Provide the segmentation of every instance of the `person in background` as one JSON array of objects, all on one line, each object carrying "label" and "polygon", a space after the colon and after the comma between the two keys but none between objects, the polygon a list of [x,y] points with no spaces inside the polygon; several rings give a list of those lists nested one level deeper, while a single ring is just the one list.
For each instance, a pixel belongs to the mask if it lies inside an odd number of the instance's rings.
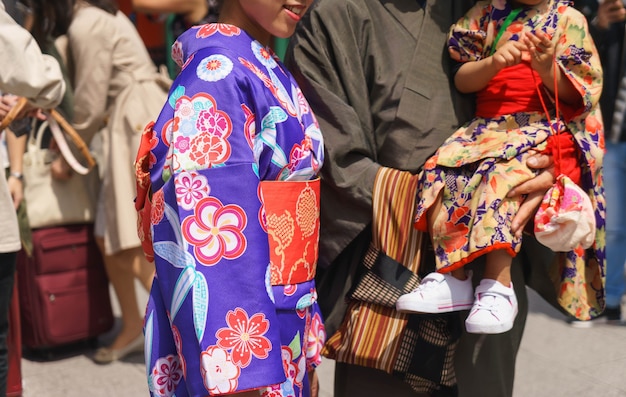
[{"label": "person in background", "polygon": [[165,26],[165,38],[166,66],[171,77],[174,78],[180,70],[172,58],[170,50],[176,39],[184,32],[193,26],[198,25],[217,22],[219,14],[218,0],[132,0],[133,9],[139,12],[148,13],[168,14]]},{"label": "person in background", "polygon": [[[65,85],[59,65],[53,58],[43,54],[30,33],[19,25],[4,9],[4,4],[0,1],[0,48],[4,56],[0,69],[0,92],[23,96],[30,101],[30,109],[55,107],[62,99],[65,89]],[[0,395],[6,395],[8,363],[7,338],[8,328],[8,314],[13,288],[17,254],[21,247],[16,211],[16,201],[12,198],[5,178],[0,178],[0,322]],[[15,170],[8,178],[21,179],[21,175]],[[8,114],[6,110],[0,110],[0,121]],[[11,139],[9,139],[9,152],[13,151]]]},{"label": "person in background", "polygon": [[317,261],[319,224],[319,173],[324,157],[322,137],[315,118],[292,76],[270,49],[272,36],[289,37],[312,1],[256,0],[226,0],[221,7],[219,23],[194,26],[179,37],[172,52],[181,68],[157,121],[146,128],[137,158],[137,207],[146,254],[155,259],[156,273],[145,318],[146,358],[150,395],[202,396],[211,395],[271,396],[316,396],[315,370],[326,335],[319,310],[314,279]]},{"label": "person in background", "polygon": [[[316,114],[325,139],[326,161],[322,171],[320,254],[317,282],[320,301],[329,336],[323,354],[336,360],[334,397],[371,395],[424,396],[500,397],[512,395],[516,357],[521,341],[528,308],[525,284],[529,284],[554,306],[558,306],[555,289],[547,273],[555,254],[528,235],[524,235],[521,254],[516,257],[511,268],[519,310],[511,331],[495,335],[468,334],[463,331],[460,315],[417,316],[396,312],[395,305],[397,298],[417,283],[434,265],[432,249],[423,244],[424,261],[418,268],[378,248],[374,243],[373,228],[388,228],[390,215],[372,205],[382,197],[392,200],[405,193],[407,199],[396,208],[411,213],[415,200],[415,175],[424,163],[457,128],[473,116],[472,97],[454,93],[449,76],[451,64],[446,48],[449,29],[475,2],[467,1],[363,0],[318,0],[301,22],[290,42],[286,62]],[[527,160],[527,165],[540,171],[537,176],[509,191],[510,196],[527,194],[532,198],[523,203],[513,221],[513,233],[521,232],[554,181],[551,157],[539,154]],[[411,239],[411,232],[400,227],[393,231],[400,241],[419,245],[419,238]],[[481,279],[484,262],[478,261],[469,265],[474,275],[474,286]],[[393,224],[412,228],[412,214],[403,223]],[[414,247],[397,247],[400,243],[391,241],[390,246],[408,251]]]},{"label": "person in background", "polygon": [[[604,120],[606,148],[603,171],[608,215],[606,223],[606,309],[601,317],[613,323],[624,323],[625,318],[621,310],[622,300],[626,291],[626,209],[624,202],[626,195],[626,55],[624,44],[626,25],[626,10],[622,0],[577,0],[573,3],[587,18],[591,34],[599,52],[604,75],[602,94],[600,98],[600,106]],[[573,319],[569,322],[574,326],[590,326],[593,322],[577,321]]]},{"label": "person in background", "polygon": [[122,328],[110,345],[97,350],[93,358],[96,363],[106,364],[143,349],[143,310],[139,308],[135,287],[136,280],[149,291],[154,274],[154,266],[144,257],[136,230],[136,214],[133,203],[135,195],[134,160],[144,126],[157,115],[166,97],[170,82],[168,78],[159,75],[140,37],[131,21],[119,11],[112,0],[70,0],[70,7],[60,6],[64,0],[33,0],[36,26],[47,26],[50,30],[69,12],[71,21],[66,33],[68,40],[68,67],[74,92],[74,113],[72,124],[86,142],[94,147],[92,140],[97,135],[101,141],[97,155],[101,184],[94,227],[96,239],[103,255],[106,271],[120,306],[122,318]]}]

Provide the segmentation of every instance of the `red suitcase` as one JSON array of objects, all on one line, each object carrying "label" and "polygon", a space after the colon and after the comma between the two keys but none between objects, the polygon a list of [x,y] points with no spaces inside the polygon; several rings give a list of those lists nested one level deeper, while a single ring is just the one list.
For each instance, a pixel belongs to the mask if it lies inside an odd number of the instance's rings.
[{"label": "red suitcase", "polygon": [[9,328],[7,337],[8,355],[8,368],[6,397],[17,397],[22,396],[23,389],[22,384],[21,364],[22,354],[20,323],[19,301],[17,287],[17,277],[14,285],[9,312]]},{"label": "red suitcase", "polygon": [[86,224],[43,228],[33,230],[33,254],[29,257],[22,250],[18,256],[18,282],[23,346],[33,349],[50,348],[94,338],[110,330],[114,323],[110,299],[108,281],[102,258],[93,234],[93,225]]}]

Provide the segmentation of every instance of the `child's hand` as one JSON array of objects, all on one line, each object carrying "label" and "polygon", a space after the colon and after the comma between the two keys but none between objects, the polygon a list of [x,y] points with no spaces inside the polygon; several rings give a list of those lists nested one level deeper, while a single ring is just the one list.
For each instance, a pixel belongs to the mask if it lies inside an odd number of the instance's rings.
[{"label": "child's hand", "polygon": [[519,64],[522,60],[523,53],[526,51],[526,45],[518,41],[509,40],[496,51],[492,57],[492,61],[497,71],[499,71],[507,67],[513,66]]},{"label": "child's hand", "polygon": [[528,49],[530,63],[532,68],[540,74],[540,75],[551,72],[553,66],[555,50],[555,44],[546,33],[540,31],[536,33],[525,32],[524,41]]}]

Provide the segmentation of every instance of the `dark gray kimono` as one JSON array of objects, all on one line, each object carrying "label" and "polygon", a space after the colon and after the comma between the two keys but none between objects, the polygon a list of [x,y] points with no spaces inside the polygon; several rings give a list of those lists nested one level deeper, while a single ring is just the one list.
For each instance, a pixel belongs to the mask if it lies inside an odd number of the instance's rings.
[{"label": "dark gray kimono", "polygon": [[[471,98],[456,94],[449,77],[452,67],[446,46],[449,27],[475,3],[470,0],[318,0],[300,23],[287,51],[286,61],[318,119],[325,142],[326,159],[322,172],[320,259],[317,281],[320,305],[325,316],[327,330],[330,337],[344,318],[346,299],[363,269],[361,262],[371,238],[372,192],[377,171],[382,166],[416,173],[438,147],[458,126],[471,117],[473,111]],[[548,249],[529,261],[525,251],[530,248],[538,249],[536,241],[525,241],[518,259],[532,264],[532,268],[514,264],[512,273],[521,310],[513,330],[503,335],[478,339],[477,335],[463,334],[455,356],[459,396],[506,396],[512,394],[515,359],[526,319],[527,299],[524,284],[529,279],[543,284],[543,288],[554,295],[545,271],[552,256]],[[420,354],[409,359],[427,366],[425,355]],[[456,395],[455,391],[449,390],[439,395]],[[473,274],[480,278],[480,267]],[[395,374],[406,381],[406,374]]]}]

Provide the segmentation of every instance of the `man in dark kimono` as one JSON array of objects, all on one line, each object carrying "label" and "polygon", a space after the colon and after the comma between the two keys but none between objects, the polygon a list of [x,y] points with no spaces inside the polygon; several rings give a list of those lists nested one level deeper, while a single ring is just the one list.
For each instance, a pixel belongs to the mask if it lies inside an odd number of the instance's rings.
[{"label": "man in dark kimono", "polygon": [[[525,284],[531,285],[552,303],[556,304],[554,291],[547,277],[547,267],[554,254],[526,235],[522,250],[511,270],[520,309],[512,331],[497,335],[466,335],[458,314],[431,316],[402,314],[395,311],[395,301],[400,294],[414,287],[417,270],[381,251],[372,232],[373,217],[384,226],[389,223],[385,217],[378,218],[372,202],[379,186],[390,186],[384,175],[401,176],[417,174],[424,162],[451,133],[472,115],[472,97],[462,97],[453,91],[449,77],[451,65],[446,47],[448,29],[472,5],[474,1],[402,0],[318,0],[300,24],[287,52],[286,59],[318,119],[326,144],[327,160],[322,171],[322,205],[318,281],[319,301],[325,316],[329,339],[324,355],[336,360],[335,397],[382,395],[395,396],[434,396],[499,397],[512,395],[516,355],[520,344],[528,307]],[[529,193],[540,198],[554,180],[548,172],[516,188],[516,193]],[[516,220],[519,231],[534,211],[538,201],[527,199]],[[429,270],[428,249],[424,246],[420,275]],[[413,227],[411,217],[397,227],[402,233]],[[480,280],[482,263],[474,263],[474,281]],[[545,168],[550,160],[538,155],[538,165]]]}]

